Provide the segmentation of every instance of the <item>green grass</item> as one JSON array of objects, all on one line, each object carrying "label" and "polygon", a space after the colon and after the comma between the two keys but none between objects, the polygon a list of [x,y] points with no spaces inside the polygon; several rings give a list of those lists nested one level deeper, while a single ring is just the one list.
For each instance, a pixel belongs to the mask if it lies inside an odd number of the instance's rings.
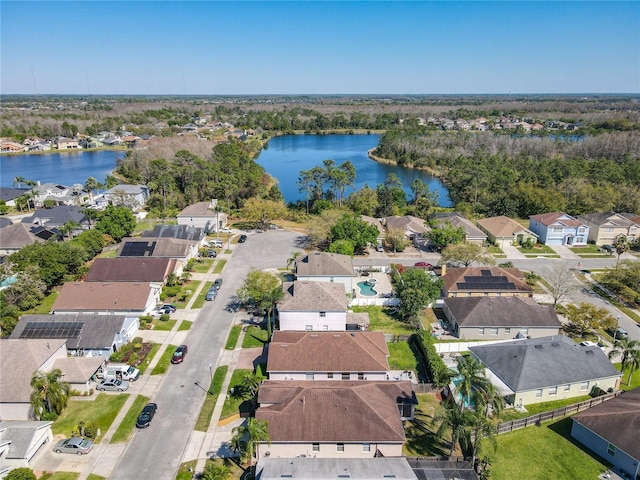
[{"label": "green grass", "polygon": [[104,252],[103,252],[97,255],[96,258],[115,258],[117,254],[117,249],[113,249],[115,250],[111,250]]},{"label": "green grass", "polygon": [[213,394],[207,394],[204,402],[202,406],[195,426],[195,430],[205,432],[208,430],[218,396],[220,392],[229,367],[225,365],[217,368],[208,391]]},{"label": "green grass", "polygon": [[87,480],[106,480],[106,477],[103,477],[99,475],[91,473],[87,478]]},{"label": "green grass", "polygon": [[163,321],[155,317],[152,323],[154,326],[153,330],[158,331],[171,331],[175,325],[176,324],[176,320],[171,320]]},{"label": "green grass", "polygon": [[506,255],[498,246],[494,245],[491,245],[487,247],[488,252],[494,255],[499,256],[506,256]]},{"label": "green grass", "polygon": [[569,247],[569,250],[575,253],[580,255],[583,254],[601,254],[597,256],[601,256],[606,255],[602,252],[599,251],[600,247],[594,244],[587,244],[586,246],[574,247]]},{"label": "green grass", "polygon": [[417,361],[407,341],[400,341],[393,343],[387,343],[390,352],[389,365],[392,370],[404,370],[417,371]]},{"label": "green grass", "polygon": [[59,472],[51,473],[47,472],[40,477],[40,480],[75,480],[79,477],[80,473],[74,472]]},{"label": "green grass", "polygon": [[227,350],[234,350],[236,347],[239,336],[241,332],[242,327],[239,325],[234,325],[231,330],[229,334],[225,348]]},{"label": "green grass", "polygon": [[195,468],[196,468],[197,460],[193,460],[188,462],[182,463],[179,468],[176,478],[176,480],[192,480],[194,476]]},{"label": "green grass", "polygon": [[141,233],[146,230],[153,230],[154,226],[159,224],[174,225],[178,224],[176,219],[165,219],[164,221],[161,219],[146,219],[137,222],[134,233]]},{"label": "green grass", "polygon": [[[629,378],[629,374],[630,370],[627,368],[624,373],[621,379],[620,389],[625,391],[632,390],[640,386],[640,370],[636,370],[633,374],[631,384],[627,386],[627,382]],[[618,361],[618,363],[614,363],[614,365],[620,372],[621,368],[621,365]]]},{"label": "green grass", "polygon": [[492,480],[510,480],[518,478],[535,479],[543,479],[552,478],[558,480],[595,479],[608,468],[608,466],[573,440],[570,435],[572,421],[570,417],[555,422],[527,428],[501,435],[496,436],[497,448],[492,464]]},{"label": "green grass", "polygon": [[242,348],[251,348],[262,347],[266,344],[268,335],[266,330],[258,326],[249,326],[246,331],[242,344]]},{"label": "green grass", "polygon": [[538,255],[542,254],[551,255],[556,255],[557,253],[550,247],[546,245],[542,244],[537,244],[531,248],[527,248],[520,246],[516,247],[520,252],[526,255]]},{"label": "green grass", "polygon": [[527,412],[519,412],[514,409],[503,410],[500,421],[504,422],[535,415],[544,412],[550,411],[591,399],[590,395],[584,395],[582,396],[565,399],[561,399],[549,402],[538,403],[529,405],[526,406]]},{"label": "green grass", "polygon": [[414,420],[405,422],[405,432],[407,440],[403,446],[403,452],[405,456],[447,456],[449,453],[449,449],[446,443],[435,433],[437,429],[431,424],[432,418],[435,412],[439,407],[439,402],[433,394],[416,394],[419,403],[415,410]]},{"label": "green grass", "polygon": [[213,284],[213,281],[209,281],[204,284],[204,285],[199,294],[192,304],[192,308],[200,308],[204,305],[206,293]]},{"label": "green grass", "polygon": [[119,443],[127,441],[135,427],[135,424],[138,416],[143,407],[149,402],[149,397],[138,395],[134,401],[131,407],[118,427],[111,439],[110,443]]},{"label": "green grass", "polygon": [[144,374],[150,363],[154,357],[157,353],[161,345],[162,344],[154,343],[146,359],[137,367],[140,371],[140,375]]},{"label": "green grass", "polygon": [[[77,426],[80,421],[94,423],[101,431],[103,435],[108,430],[116,416],[130,395],[127,393],[115,395],[103,393],[99,393],[93,401],[73,400],[69,400],[67,407],[60,416],[53,424],[52,429],[54,435],[62,434],[70,438],[73,429]],[[102,437],[98,437],[95,443],[100,443]]]},{"label": "green grass", "polygon": [[366,312],[369,314],[370,324],[370,330],[374,331],[381,330],[385,333],[398,335],[401,334],[410,334],[414,333],[414,329],[410,325],[399,320],[389,315],[388,310],[378,306],[370,306],[366,307],[353,307],[353,312]]},{"label": "green grass", "polygon": [[226,264],[227,260],[223,259],[219,260],[218,260],[215,265],[212,273],[217,274],[221,273],[224,268]]},{"label": "green grass", "polygon": [[177,346],[173,345],[168,345],[158,362],[151,372],[151,376],[152,375],[164,374],[169,367],[171,358]]},{"label": "green grass", "polygon": [[179,326],[178,329],[178,331],[185,331],[190,330],[191,327],[193,322],[185,320],[183,320]]},{"label": "green grass", "polygon": [[206,259],[196,263],[193,270],[197,273],[207,273],[214,261],[214,260],[210,258],[206,258]]},{"label": "green grass", "polygon": [[201,282],[200,280],[190,280],[188,284],[183,285],[180,292],[176,298],[170,301],[166,299],[166,303],[170,303],[174,304],[178,308],[185,308],[189,301],[193,295],[197,290]]},{"label": "green grass", "polygon": [[226,399],[219,419],[224,419],[234,414],[239,413],[240,406],[244,401],[239,398],[233,398],[230,394],[231,389],[238,385],[242,383],[242,378],[247,374],[252,373],[252,370],[246,369],[237,369],[233,371],[233,372],[229,387],[227,398]]},{"label": "green grass", "polygon": [[24,314],[49,314],[53,309],[53,305],[58,295],[58,291],[53,291],[50,295],[46,296],[40,304],[33,308],[29,310],[24,312]]}]

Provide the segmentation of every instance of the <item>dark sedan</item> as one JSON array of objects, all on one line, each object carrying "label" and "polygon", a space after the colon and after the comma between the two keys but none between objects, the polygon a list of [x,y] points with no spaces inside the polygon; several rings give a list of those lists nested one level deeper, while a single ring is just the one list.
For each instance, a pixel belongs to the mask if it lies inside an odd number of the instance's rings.
[{"label": "dark sedan", "polygon": [[243,234],[242,236],[241,234],[238,240],[238,243],[245,243],[247,239],[247,236]]},{"label": "dark sedan", "polygon": [[136,422],[136,427],[141,429],[143,428],[147,428],[150,424],[157,410],[157,404],[153,403],[148,403],[143,409],[139,415]]},{"label": "dark sedan", "polygon": [[186,345],[179,345],[181,346],[177,347],[172,356],[171,361],[172,364],[177,364],[182,363],[188,351],[188,349]]}]

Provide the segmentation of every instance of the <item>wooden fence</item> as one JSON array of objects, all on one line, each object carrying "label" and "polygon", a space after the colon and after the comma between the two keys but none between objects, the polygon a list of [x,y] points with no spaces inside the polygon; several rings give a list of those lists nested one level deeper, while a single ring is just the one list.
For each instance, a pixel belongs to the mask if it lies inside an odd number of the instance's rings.
[{"label": "wooden fence", "polygon": [[500,423],[497,427],[497,434],[507,433],[519,429],[539,424],[545,421],[552,420],[583,411],[600,404],[623,393],[621,390],[612,393],[600,396],[578,403],[528,417],[507,422]]}]

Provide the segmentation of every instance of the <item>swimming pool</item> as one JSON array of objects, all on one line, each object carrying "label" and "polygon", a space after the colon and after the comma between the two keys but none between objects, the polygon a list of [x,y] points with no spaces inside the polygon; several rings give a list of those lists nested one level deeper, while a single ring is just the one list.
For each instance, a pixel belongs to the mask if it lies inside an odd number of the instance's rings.
[{"label": "swimming pool", "polygon": [[363,282],[358,282],[357,285],[358,286],[360,290],[360,294],[364,296],[376,296],[378,292],[366,281],[361,281]]},{"label": "swimming pool", "polygon": [[[458,404],[462,399],[462,395],[457,389],[458,384],[462,381],[462,376],[459,374],[452,378],[452,382],[456,388],[456,400]],[[473,397],[469,398],[464,398],[464,403],[463,401],[464,408],[471,409],[475,409],[475,403]],[[474,387],[471,388],[474,389]]]}]

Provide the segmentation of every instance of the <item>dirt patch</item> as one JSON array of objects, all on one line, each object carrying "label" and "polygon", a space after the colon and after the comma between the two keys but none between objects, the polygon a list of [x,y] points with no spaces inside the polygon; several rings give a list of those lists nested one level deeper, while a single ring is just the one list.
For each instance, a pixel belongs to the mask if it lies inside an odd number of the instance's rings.
[{"label": "dirt patch", "polygon": [[142,343],[142,347],[138,350],[134,350],[126,352],[123,357],[122,360],[123,363],[128,363],[132,355],[136,354],[138,358],[133,362],[133,366],[136,367],[140,365],[146,358],[149,354],[152,348],[152,343]]}]

